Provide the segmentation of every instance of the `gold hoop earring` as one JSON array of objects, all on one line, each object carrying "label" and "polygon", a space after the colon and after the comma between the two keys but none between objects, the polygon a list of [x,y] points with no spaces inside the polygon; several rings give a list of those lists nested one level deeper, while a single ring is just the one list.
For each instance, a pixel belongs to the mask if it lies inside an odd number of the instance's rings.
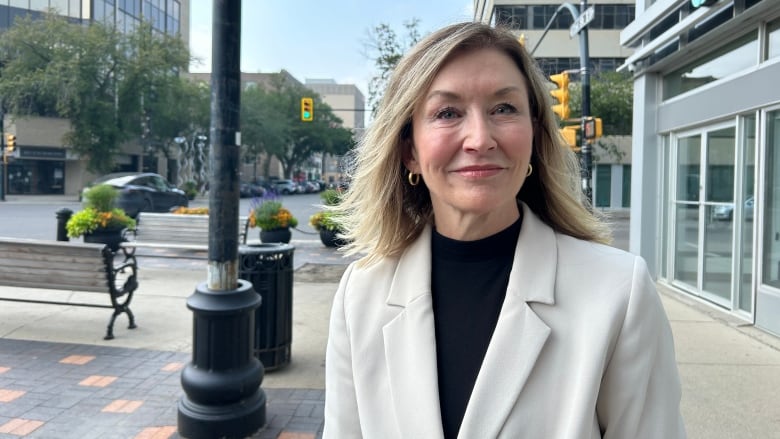
[{"label": "gold hoop earring", "polygon": [[420,174],[415,174],[410,171],[408,174],[408,181],[411,186],[416,186],[419,184],[420,180]]},{"label": "gold hoop earring", "polygon": [[526,177],[530,176],[533,172],[533,168],[531,164],[529,163],[527,172]]}]

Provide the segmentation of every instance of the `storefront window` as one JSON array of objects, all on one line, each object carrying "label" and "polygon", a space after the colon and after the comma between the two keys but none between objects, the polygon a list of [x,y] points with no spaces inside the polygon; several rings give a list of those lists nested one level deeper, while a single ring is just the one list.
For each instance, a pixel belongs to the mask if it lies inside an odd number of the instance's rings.
[{"label": "storefront window", "polygon": [[663,83],[663,98],[668,99],[743,70],[758,63],[758,47],[757,30],[736,40],[717,51],[664,76]]},{"label": "storefront window", "polygon": [[762,279],[765,284],[775,287],[780,288],[780,109],[767,113],[766,140],[766,180],[765,184],[766,196],[763,214],[763,236],[764,242]]},{"label": "storefront window", "polygon": [[595,168],[596,183],[595,188],[595,201],[596,207],[610,207],[611,189],[611,165],[607,164],[603,164],[601,165],[596,165]]}]

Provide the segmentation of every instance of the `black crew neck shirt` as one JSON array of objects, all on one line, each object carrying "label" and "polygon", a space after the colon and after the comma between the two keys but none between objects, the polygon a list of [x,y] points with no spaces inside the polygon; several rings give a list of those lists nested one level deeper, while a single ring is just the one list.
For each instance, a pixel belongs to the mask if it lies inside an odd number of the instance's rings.
[{"label": "black crew neck shirt", "polygon": [[456,438],[479,371],[498,319],[505,296],[517,241],[522,222],[519,218],[514,224],[497,234],[475,241],[458,241],[444,237],[434,230],[432,237],[432,294],[436,341],[439,397],[445,438]]}]

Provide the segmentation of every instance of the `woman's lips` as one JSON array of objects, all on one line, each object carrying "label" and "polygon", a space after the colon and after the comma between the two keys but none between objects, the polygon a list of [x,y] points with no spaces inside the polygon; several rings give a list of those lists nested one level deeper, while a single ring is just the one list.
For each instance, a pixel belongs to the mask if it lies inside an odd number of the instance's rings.
[{"label": "woman's lips", "polygon": [[459,168],[454,171],[458,174],[464,177],[471,178],[480,178],[489,177],[497,174],[502,171],[501,167],[493,165],[483,165],[481,166],[470,166]]}]

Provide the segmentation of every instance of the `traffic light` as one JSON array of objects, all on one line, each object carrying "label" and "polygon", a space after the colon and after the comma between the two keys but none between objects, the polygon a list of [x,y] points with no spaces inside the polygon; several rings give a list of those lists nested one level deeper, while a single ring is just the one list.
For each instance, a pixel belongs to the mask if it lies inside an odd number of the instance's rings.
[{"label": "traffic light", "polygon": [[566,143],[574,152],[579,152],[580,150],[578,139],[578,126],[566,126],[558,130],[566,142]]},{"label": "traffic light", "polygon": [[307,97],[303,97],[301,100],[301,120],[307,122],[312,122],[314,117],[313,112],[313,98]]},{"label": "traffic light", "polygon": [[12,134],[7,134],[6,140],[7,140],[6,144],[7,152],[11,154],[14,150],[16,146],[16,136]]},{"label": "traffic light", "polygon": [[565,120],[569,118],[570,111],[569,106],[569,74],[563,71],[562,73],[549,76],[552,81],[557,84],[558,88],[550,91],[550,93],[559,103],[552,106],[552,110],[558,115],[561,120]]},{"label": "traffic light", "polygon": [[585,139],[594,139],[602,137],[603,133],[602,124],[602,119],[598,118],[589,117],[585,119],[584,123]]}]

